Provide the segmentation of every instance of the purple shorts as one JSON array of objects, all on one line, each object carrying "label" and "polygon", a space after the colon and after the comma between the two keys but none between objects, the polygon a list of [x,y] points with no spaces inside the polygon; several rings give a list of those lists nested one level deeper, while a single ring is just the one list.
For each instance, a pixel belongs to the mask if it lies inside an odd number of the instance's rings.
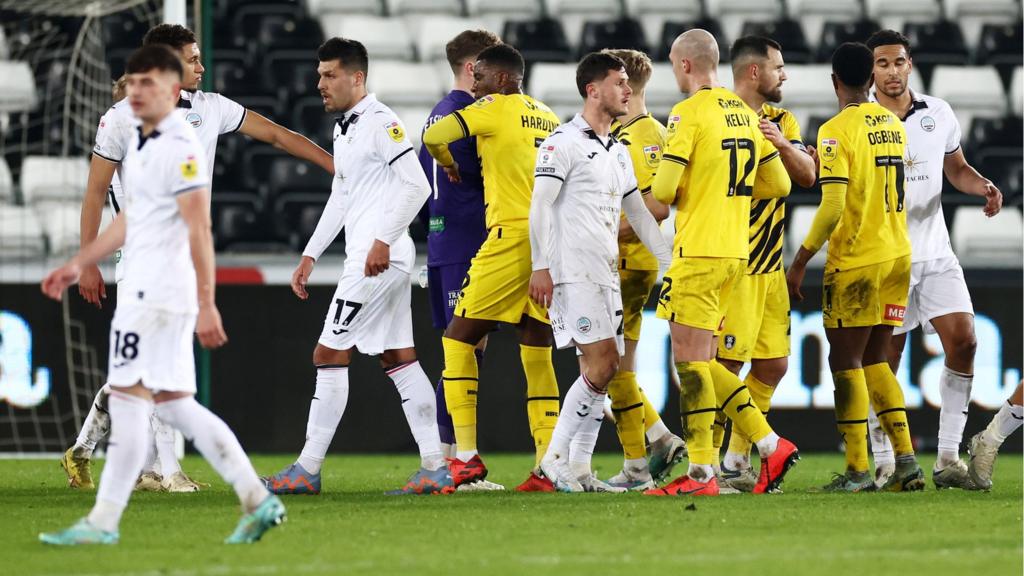
[{"label": "purple shorts", "polygon": [[470,262],[428,267],[428,284],[434,328],[445,329],[452,318],[465,276],[470,266]]}]

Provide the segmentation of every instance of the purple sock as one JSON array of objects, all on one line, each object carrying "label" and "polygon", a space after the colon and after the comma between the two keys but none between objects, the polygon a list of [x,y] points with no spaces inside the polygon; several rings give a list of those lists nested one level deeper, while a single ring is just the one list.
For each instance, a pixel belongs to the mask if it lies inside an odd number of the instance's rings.
[{"label": "purple sock", "polygon": [[452,445],[456,443],[454,433],[454,428],[451,416],[448,411],[446,404],[444,388],[444,381],[442,377],[438,381],[436,391],[436,417],[441,444],[448,444]]}]

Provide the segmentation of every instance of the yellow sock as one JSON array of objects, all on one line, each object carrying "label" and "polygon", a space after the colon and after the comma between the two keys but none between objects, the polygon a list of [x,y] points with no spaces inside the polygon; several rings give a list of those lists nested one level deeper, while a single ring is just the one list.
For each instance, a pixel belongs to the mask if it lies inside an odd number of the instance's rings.
[{"label": "yellow sock", "polygon": [[890,369],[889,364],[884,362],[864,367],[863,371],[869,396],[872,404],[883,428],[891,440],[895,455],[898,456],[914,454],[906,412],[904,397],[898,381]]},{"label": "yellow sock", "polygon": [[644,424],[644,430],[645,432],[662,420],[661,419],[660,414],[654,408],[644,392],[643,389],[638,387],[643,404]]},{"label": "yellow sock", "polygon": [[619,371],[613,377],[608,386],[608,394],[612,401],[612,410],[616,418],[616,430],[622,446],[625,459],[633,459],[644,458],[646,454],[645,444],[644,407],[643,397],[637,381],[635,372],[627,371]]},{"label": "yellow sock", "polygon": [[[755,377],[752,372],[749,371],[743,382],[747,387],[749,393],[755,404],[760,410],[766,416],[770,408],[770,403],[774,388],[765,384]],[[738,433],[734,427],[730,437],[728,452],[736,454],[750,455],[752,444],[749,439]]]},{"label": "yellow sock", "polygon": [[715,412],[715,418],[713,424],[712,442],[713,446],[713,464],[717,467],[720,463],[720,453],[724,440],[725,433],[728,420],[723,412],[719,410]]},{"label": "yellow sock", "polygon": [[713,465],[715,461],[712,435],[716,409],[716,398],[708,362],[704,361],[695,362],[677,362],[676,367],[680,381],[680,411],[684,438],[687,442],[688,457],[690,464],[703,465]]},{"label": "yellow sock", "polygon": [[764,416],[755,404],[747,389],[737,376],[714,359],[710,364],[710,372],[712,376],[716,396],[721,403],[721,409],[733,423],[733,434],[739,434],[748,438],[755,443],[772,433],[772,429],[768,424]]},{"label": "yellow sock", "polygon": [[445,382],[445,401],[452,419],[458,451],[475,451],[477,447],[477,412],[478,368],[473,345],[444,337],[442,341],[444,351],[445,367],[442,376]]},{"label": "yellow sock", "polygon": [[538,467],[547,450],[559,413],[559,392],[552,362],[551,347],[535,347],[520,344],[521,359],[527,382],[527,411],[530,428],[535,444],[535,463]]},{"label": "yellow sock", "polygon": [[846,463],[848,471],[867,472],[868,468],[867,421],[868,415],[868,393],[863,369],[852,369],[833,372],[835,407],[838,430],[846,446]]}]

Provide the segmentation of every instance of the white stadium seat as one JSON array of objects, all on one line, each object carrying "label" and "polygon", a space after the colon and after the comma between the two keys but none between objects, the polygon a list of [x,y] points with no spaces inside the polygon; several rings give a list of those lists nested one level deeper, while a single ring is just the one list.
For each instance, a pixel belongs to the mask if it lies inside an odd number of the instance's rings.
[{"label": "white stadium seat", "polygon": [[981,207],[971,206],[961,206],[956,211],[953,222],[952,244],[959,257],[966,265],[982,266],[1019,267],[1024,257],[1022,246],[1024,242],[1024,222],[1018,209],[1013,207],[1006,207],[993,218],[985,217]]},{"label": "white stadium seat", "polygon": [[367,49],[372,73],[374,62],[381,59],[390,60],[414,60],[415,56],[410,35],[401,19],[369,15],[328,14],[321,19],[323,30],[326,37],[338,36],[356,39],[363,43]]},{"label": "white stadium seat", "polygon": [[782,0],[706,0],[707,15],[719,19],[726,38],[731,41],[739,37],[744,21],[771,21],[780,18],[783,14]]},{"label": "white stadium seat", "polygon": [[[784,261],[790,262],[811,228],[817,210],[816,206],[799,205],[790,207],[786,232],[787,238],[784,248]],[[820,268],[824,266],[828,247],[827,241],[809,262],[810,267]]]},{"label": "white stadium seat", "polygon": [[622,7],[619,0],[547,0],[548,14],[560,20],[570,46],[574,48],[579,46],[583,28],[586,21],[603,21],[614,20],[622,16]]},{"label": "white stadium seat", "polygon": [[1014,69],[1011,81],[1010,92],[1010,108],[1014,115],[1019,116],[1024,115],[1024,69],[1019,66]]},{"label": "white stadium seat", "polygon": [[13,203],[14,201],[14,189],[12,176],[8,165],[6,161],[3,157],[0,157],[0,202]]},{"label": "white stadium seat", "polygon": [[944,0],[943,4],[946,19],[956,22],[962,30],[966,44],[972,48],[977,45],[983,25],[987,23],[1001,24],[1020,20],[1021,8],[1020,0]]},{"label": "white stadium seat", "polygon": [[582,109],[582,101],[575,83],[575,76],[576,64],[570,63],[537,63],[531,68],[527,93],[549,106],[561,120]]},{"label": "white stadium seat", "polygon": [[349,15],[354,14],[368,14],[379,15],[383,13],[383,0],[305,0],[310,14],[315,17],[327,14],[337,13]]},{"label": "white stadium seat", "polygon": [[444,94],[441,81],[437,76],[435,68],[428,64],[388,61],[371,63],[371,72],[368,83],[370,89],[382,102],[392,107],[426,106],[431,107],[437,103]]},{"label": "white stadium seat", "polygon": [[0,204],[0,260],[18,260],[40,258],[44,256],[46,251],[42,228],[38,219],[30,207]]},{"label": "white stadium seat", "polygon": [[971,125],[971,120],[977,116],[1003,116],[1007,109],[1006,95],[1000,78],[995,68],[982,66],[978,67],[944,66],[936,66],[931,79],[931,94],[948,102],[954,111],[964,131]]},{"label": "white stadium seat", "polygon": [[418,107],[403,107],[394,109],[405,128],[408,137],[418,151],[421,143],[422,131],[433,107],[420,106]]},{"label": "white stadium seat", "polygon": [[35,84],[32,70],[27,62],[17,61],[0,61],[0,113],[24,111],[31,110],[37,103]]},{"label": "white stadium seat", "polygon": [[412,34],[414,44],[420,61],[427,62],[446,59],[445,48],[447,43],[454,37],[463,31],[471,29],[486,29],[486,25],[481,19],[471,19],[446,16],[428,16],[426,17],[411,17],[406,20],[407,25]]},{"label": "white stadium seat", "polygon": [[783,100],[782,105],[787,108],[800,109],[807,115],[816,114],[826,116],[832,116],[838,112],[838,106],[831,80],[831,66],[827,64],[814,64],[810,65],[788,65],[784,68],[788,78],[783,85]]},{"label": "white stadium seat", "polygon": [[867,17],[880,23],[881,27],[902,31],[904,22],[932,22],[941,19],[941,6],[938,0],[866,0]]},{"label": "white stadium seat", "polygon": [[702,14],[701,2],[697,0],[677,0],[673,2],[666,2],[662,0],[626,0],[625,4],[627,15],[640,21],[649,45],[653,53],[657,54],[661,39],[664,23],[668,21],[694,21],[699,20]]},{"label": "white stadium seat", "polygon": [[23,203],[27,205],[46,200],[80,200],[84,194],[89,169],[88,162],[82,157],[27,156],[22,165],[20,183]]},{"label": "white stadium seat", "polygon": [[544,12],[540,0],[466,0],[467,13],[473,17],[497,14],[507,17],[522,18],[538,17]]},{"label": "white stadium seat", "polygon": [[427,13],[436,14],[460,15],[462,11],[462,5],[460,0],[387,0],[389,14],[396,15],[423,14]]},{"label": "white stadium seat", "polygon": [[70,255],[80,247],[80,228],[81,206],[80,202],[43,202],[34,206],[38,218],[41,223],[44,234],[48,241],[50,255]]},{"label": "white stadium seat", "polygon": [[798,18],[802,26],[809,45],[816,48],[820,41],[823,28],[825,22],[851,22],[863,18],[863,10],[860,3],[847,0],[787,0],[788,13],[791,17]]},{"label": "white stadium seat", "polygon": [[[651,113],[660,118],[666,117],[673,106],[685,98],[680,92],[670,63],[653,63],[651,78],[646,88],[646,102]],[[732,71],[728,64],[718,66],[718,80],[721,85],[731,90],[733,86],[733,76]]]}]

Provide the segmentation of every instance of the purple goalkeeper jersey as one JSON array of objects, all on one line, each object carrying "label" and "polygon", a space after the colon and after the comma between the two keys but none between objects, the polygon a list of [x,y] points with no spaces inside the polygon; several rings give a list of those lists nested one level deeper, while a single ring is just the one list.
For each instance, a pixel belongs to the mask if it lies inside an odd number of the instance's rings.
[{"label": "purple goalkeeper jersey", "polygon": [[[486,237],[485,212],[482,172],[477,154],[475,137],[458,140],[450,145],[450,151],[458,165],[462,182],[457,184],[450,182],[442,167],[438,165],[423,146],[419,153],[419,159],[431,186],[431,193],[419,217],[428,230],[428,267],[469,262],[475,255]],[[452,90],[433,109],[423,130],[446,115],[472,104],[475,100],[469,93],[459,90]]]}]

